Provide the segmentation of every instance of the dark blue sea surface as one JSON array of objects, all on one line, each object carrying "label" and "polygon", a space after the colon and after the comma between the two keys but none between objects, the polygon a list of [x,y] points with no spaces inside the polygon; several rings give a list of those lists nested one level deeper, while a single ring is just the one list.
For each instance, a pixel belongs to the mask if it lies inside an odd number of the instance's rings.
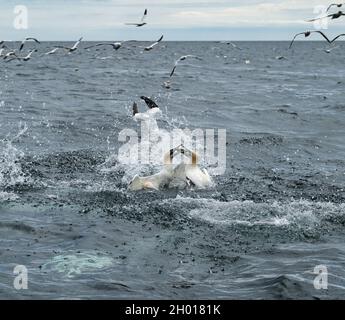
[{"label": "dark blue sea surface", "polygon": [[[290,51],[287,42],[238,42],[239,49],[225,43],[213,42],[162,42],[149,52],[142,50],[148,43],[128,41],[117,52],[110,47],[84,50],[90,43],[82,42],[78,50],[69,56],[62,51],[50,56],[43,55],[58,43],[42,43],[29,61],[0,61],[0,299],[37,299],[97,298],[106,299],[186,299],[316,299],[345,298],[345,67],[345,44],[339,42],[339,47],[327,54],[324,42],[297,42]],[[213,177],[215,186],[207,190],[170,190],[133,192],[127,191],[127,183],[135,172],[118,162],[119,134],[124,128],[139,129],[131,117],[131,104],[136,100],[141,110],[146,108],[139,98],[142,94],[152,97],[164,112],[158,126],[167,130],[178,128],[227,129],[227,161],[225,174]],[[15,265],[25,265],[28,270],[28,289],[18,291],[13,286]],[[324,265],[328,271],[328,290],[314,289],[314,267]],[[178,65],[169,90],[162,85],[167,79],[176,59],[185,54],[196,55],[202,59],[187,59]],[[156,167],[141,166],[141,174],[155,173]],[[23,55],[35,44],[27,42]],[[19,43],[8,43],[15,49]]]}]

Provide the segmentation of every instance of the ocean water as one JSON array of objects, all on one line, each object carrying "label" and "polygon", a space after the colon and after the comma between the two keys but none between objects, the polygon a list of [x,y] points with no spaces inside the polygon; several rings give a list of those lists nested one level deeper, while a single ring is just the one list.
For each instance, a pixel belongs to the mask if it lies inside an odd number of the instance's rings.
[{"label": "ocean water", "polygon": [[[345,145],[345,93],[344,43],[330,53],[324,52],[324,42],[299,42],[289,51],[287,42],[238,42],[242,50],[217,42],[163,42],[149,52],[142,52],[146,42],[126,43],[116,52],[110,48],[83,50],[89,43],[83,43],[75,53],[41,56],[57,43],[42,43],[29,62],[0,62],[0,298],[27,299],[138,299],[336,299],[345,298]],[[139,129],[129,114],[133,101],[137,101],[141,110],[146,108],[139,98],[142,94],[153,97],[165,114],[158,125],[168,131],[177,128],[202,128],[227,129],[226,173],[213,177],[215,186],[207,190],[175,190],[128,192],[127,183],[136,171],[119,163],[117,153],[123,143],[118,141],[119,132],[125,128]],[[13,285],[15,265],[25,265],[28,271],[28,290],[16,290]],[[328,289],[316,290],[314,267],[326,266],[328,273]],[[198,55],[202,60],[188,59],[178,65],[169,90],[163,87],[177,58],[186,54]],[[144,175],[158,170],[153,166],[141,166],[138,170]],[[27,42],[27,51],[34,45]]]}]

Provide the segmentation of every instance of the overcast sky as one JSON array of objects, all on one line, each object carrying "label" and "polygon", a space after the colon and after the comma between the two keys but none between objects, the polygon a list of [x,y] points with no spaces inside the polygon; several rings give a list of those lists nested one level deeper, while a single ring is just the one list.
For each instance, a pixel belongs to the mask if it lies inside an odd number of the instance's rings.
[{"label": "overcast sky", "polygon": [[[43,40],[74,40],[82,36],[87,40],[124,40],[128,39],[147,40],[157,39],[163,33],[166,40],[289,40],[294,33],[314,28],[313,24],[305,23],[306,19],[316,16],[313,9],[320,4],[326,6],[333,1],[315,0],[272,0],[266,1],[250,0],[150,0],[8,0],[0,0],[0,39],[11,40],[19,40],[27,36],[35,36]],[[14,7],[18,5],[25,5],[28,9],[28,30],[16,30],[13,23],[15,18]],[[331,36],[345,31],[345,17],[330,22],[327,32]],[[124,25],[125,22],[136,22],[140,20],[145,8],[148,9],[147,25],[140,28]]]}]

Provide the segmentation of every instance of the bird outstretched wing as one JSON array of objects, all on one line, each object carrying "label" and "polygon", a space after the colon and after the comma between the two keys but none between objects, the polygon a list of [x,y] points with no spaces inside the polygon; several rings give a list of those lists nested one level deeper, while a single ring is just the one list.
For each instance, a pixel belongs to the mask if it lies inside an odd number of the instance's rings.
[{"label": "bird outstretched wing", "polygon": [[157,104],[151,99],[145,96],[141,96],[140,98],[145,101],[145,102],[150,109],[155,108],[159,108]]},{"label": "bird outstretched wing", "polygon": [[141,20],[141,22],[144,22],[145,18],[146,20],[147,12],[148,12],[146,8],[145,10],[143,16]]},{"label": "bird outstretched wing", "polygon": [[334,38],[329,42],[332,43],[339,38],[345,36],[345,34],[340,34]]}]

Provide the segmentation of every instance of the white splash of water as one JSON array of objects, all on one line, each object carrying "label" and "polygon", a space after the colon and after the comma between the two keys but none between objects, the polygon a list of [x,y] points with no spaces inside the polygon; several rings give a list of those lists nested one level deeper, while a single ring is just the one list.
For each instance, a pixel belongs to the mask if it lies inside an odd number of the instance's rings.
[{"label": "white splash of water", "polygon": [[[159,172],[162,168],[164,155],[171,149],[183,143],[186,148],[197,151],[200,155],[204,152],[203,137],[201,142],[193,136],[193,131],[180,129],[182,125],[185,126],[187,122],[185,118],[181,119],[174,118],[170,119],[165,113],[160,117],[167,125],[168,129],[159,129],[159,133],[156,140],[144,140],[143,137],[137,142],[131,144],[125,149],[123,149],[117,153],[113,153],[107,158],[103,164],[99,166],[100,171],[106,174],[113,172],[119,172],[123,173],[121,182],[125,184],[129,183],[135,175],[149,175]],[[182,162],[183,156],[181,155],[174,158],[173,163],[176,164]],[[200,165],[207,167],[207,165],[202,158]],[[138,131],[139,135],[141,131],[140,125]],[[141,161],[144,155],[145,160]],[[137,128],[133,125],[133,129]]]},{"label": "white splash of water", "polygon": [[46,263],[42,267],[42,271],[54,272],[62,274],[68,278],[73,278],[84,273],[91,273],[97,270],[103,270],[112,266],[114,262],[112,258],[106,255],[96,252],[88,251],[83,252],[71,252],[66,254],[54,256],[52,260]]},{"label": "white splash of water", "polygon": [[188,207],[187,205],[194,207],[186,213],[192,218],[206,221],[212,224],[225,225],[245,225],[249,226],[262,225],[270,225],[278,227],[293,225],[299,228],[306,229],[317,229],[322,228],[324,222],[343,218],[345,214],[345,203],[338,204],[329,202],[316,202],[304,200],[296,200],[288,202],[273,201],[260,203],[252,201],[240,201],[236,200],[228,202],[222,202],[210,199],[198,199],[177,197],[176,200],[169,199],[169,204],[177,204]]},{"label": "white splash of water", "polygon": [[25,134],[28,129],[25,123],[24,124],[20,123],[19,128],[19,132],[12,138],[7,137],[4,139],[0,140],[0,188],[3,189],[7,187],[15,186],[17,184],[22,184],[27,182],[31,179],[23,173],[20,161],[24,156],[24,152],[15,147],[14,144],[17,140]]}]

